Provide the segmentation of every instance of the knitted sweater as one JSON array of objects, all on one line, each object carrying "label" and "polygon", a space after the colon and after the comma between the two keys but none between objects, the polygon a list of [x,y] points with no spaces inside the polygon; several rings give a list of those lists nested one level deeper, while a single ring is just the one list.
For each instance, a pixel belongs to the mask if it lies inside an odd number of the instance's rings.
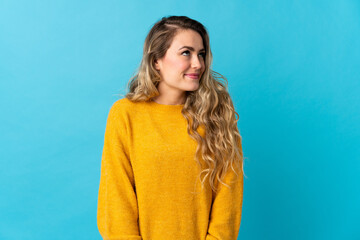
[{"label": "knitted sweater", "polygon": [[[99,231],[103,238],[109,240],[236,240],[240,226],[243,194],[243,175],[241,171],[238,176],[230,169],[223,181],[232,187],[230,189],[220,183],[216,194],[212,190],[206,177],[203,190],[198,176],[201,168],[194,159],[197,143],[187,134],[187,120],[182,116],[181,111],[184,105],[166,105],[153,102],[132,102],[125,97],[112,104],[107,120],[101,164],[101,175],[98,196],[97,223]],[[204,128],[198,128],[198,132],[204,137]]]}]

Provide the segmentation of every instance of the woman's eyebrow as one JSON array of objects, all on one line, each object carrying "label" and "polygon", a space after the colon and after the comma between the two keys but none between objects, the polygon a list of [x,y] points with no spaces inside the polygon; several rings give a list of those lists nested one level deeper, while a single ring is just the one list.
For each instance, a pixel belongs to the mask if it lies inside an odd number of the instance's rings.
[{"label": "woman's eyebrow", "polygon": [[[193,47],[189,46],[184,46],[178,49],[181,50],[183,48],[187,48],[191,50],[191,51],[195,51],[195,49]],[[199,50],[199,53],[201,51],[205,51],[204,47],[203,49]]]}]

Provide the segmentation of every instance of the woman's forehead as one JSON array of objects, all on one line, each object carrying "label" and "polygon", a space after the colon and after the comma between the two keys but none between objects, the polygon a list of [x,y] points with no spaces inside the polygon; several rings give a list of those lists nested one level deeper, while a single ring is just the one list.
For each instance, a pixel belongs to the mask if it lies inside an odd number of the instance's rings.
[{"label": "woman's forehead", "polygon": [[186,46],[191,48],[193,48],[189,50],[199,51],[203,50],[204,47],[202,38],[200,34],[193,30],[182,30],[177,33],[174,37],[172,43],[170,47],[177,51]]}]

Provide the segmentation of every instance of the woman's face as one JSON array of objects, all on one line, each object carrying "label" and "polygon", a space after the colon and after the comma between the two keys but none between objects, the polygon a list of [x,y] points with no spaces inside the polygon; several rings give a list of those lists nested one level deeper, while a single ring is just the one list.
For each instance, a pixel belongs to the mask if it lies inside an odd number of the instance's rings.
[{"label": "woman's face", "polygon": [[205,69],[205,51],[202,38],[200,34],[193,30],[187,29],[185,30],[181,29],[174,37],[172,42],[164,57],[155,61],[155,68],[160,72],[161,80],[158,87],[161,95],[161,91],[169,91],[179,96],[183,95],[185,91],[193,91],[198,89],[199,85],[199,81]]}]

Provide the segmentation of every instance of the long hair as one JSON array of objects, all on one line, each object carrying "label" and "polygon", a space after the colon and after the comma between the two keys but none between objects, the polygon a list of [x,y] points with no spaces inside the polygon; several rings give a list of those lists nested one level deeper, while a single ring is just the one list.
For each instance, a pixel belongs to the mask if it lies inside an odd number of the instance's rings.
[{"label": "long hair", "polygon": [[[184,106],[181,113],[186,119],[188,124],[187,129],[188,134],[198,143],[195,155],[195,159],[202,170],[199,175],[202,187],[207,177],[209,178],[209,184],[214,192],[217,192],[217,187],[218,181],[229,187],[227,184],[222,181],[226,173],[231,169],[238,177],[243,171],[243,156],[241,142],[241,137],[237,127],[238,115],[234,109],[233,103],[227,90],[228,86],[228,82],[225,77],[211,69],[212,61],[212,55],[210,47],[209,37],[206,29],[201,23],[185,16],[171,16],[164,17],[153,25],[145,40],[143,51],[143,56],[139,67],[134,75],[127,84],[128,91],[125,97],[134,102],[141,101],[150,101],[159,94],[157,87],[161,79],[159,74],[154,65],[155,60],[160,59],[164,56],[178,30],[187,29],[191,29],[199,33],[202,38],[205,51],[205,70],[199,82],[199,88],[194,91],[187,91]],[[197,130],[201,125],[205,130],[205,135],[203,138]],[[206,164],[203,168],[199,158]],[[201,175],[206,174],[201,181]],[[237,170],[234,169],[234,163]]]}]

